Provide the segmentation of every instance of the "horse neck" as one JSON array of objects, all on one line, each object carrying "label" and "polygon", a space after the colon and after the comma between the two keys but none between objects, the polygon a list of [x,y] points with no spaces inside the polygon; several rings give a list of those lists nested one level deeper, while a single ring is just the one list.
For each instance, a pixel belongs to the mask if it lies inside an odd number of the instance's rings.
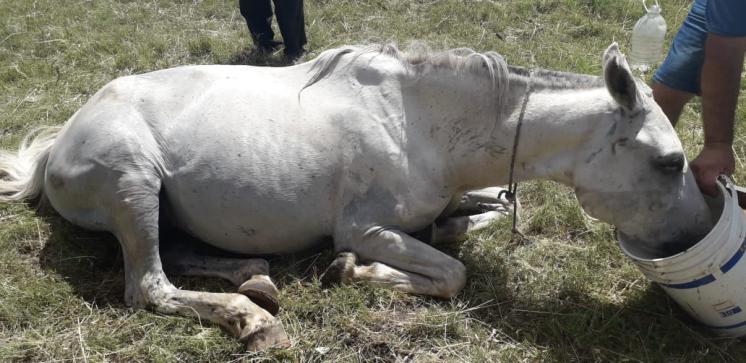
[{"label": "horse neck", "polygon": [[[610,98],[605,88],[598,87],[585,89],[556,89],[548,88],[534,92],[530,96],[521,130],[515,157],[515,181],[535,179],[548,179],[572,186],[574,182],[574,171],[580,150],[590,147],[590,141],[596,131],[607,126],[604,120],[612,120],[606,116],[613,110],[609,105]],[[518,119],[516,112],[508,121],[502,125],[505,132],[514,135]]]},{"label": "horse neck", "polygon": [[[428,121],[429,128],[421,128],[439,151],[446,166],[449,183],[463,190],[508,183],[511,160],[521,106],[528,86],[528,78],[512,75],[506,89],[498,93],[486,79],[445,72],[438,77],[417,79],[417,84],[405,96],[406,113]],[[604,88],[592,88],[580,90],[557,89],[539,86],[536,91],[531,92],[522,124],[515,162],[514,181],[540,178],[553,180],[571,185],[576,152],[583,144],[608,108],[608,97]]]}]

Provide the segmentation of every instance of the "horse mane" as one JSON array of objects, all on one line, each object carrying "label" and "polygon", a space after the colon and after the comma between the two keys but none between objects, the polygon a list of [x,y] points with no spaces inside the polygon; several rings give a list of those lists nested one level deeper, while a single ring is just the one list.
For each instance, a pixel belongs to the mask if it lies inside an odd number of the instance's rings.
[{"label": "horse mane", "polygon": [[590,75],[550,70],[540,68],[532,70],[523,67],[515,66],[508,66],[511,75],[527,78],[532,75],[535,89],[590,89],[594,88],[605,87],[605,83],[602,77]]},{"label": "horse mane", "polygon": [[407,51],[402,51],[392,43],[361,46],[346,46],[322,52],[313,62],[312,69],[314,73],[303,88],[309,87],[330,74],[335,68],[341,57],[348,54],[353,54],[357,57],[367,54],[382,55],[398,60],[408,73],[414,77],[419,77],[435,69],[450,69],[456,72],[486,76],[496,90],[505,90],[509,77],[508,65],[502,56],[495,52],[480,53],[468,48],[459,48],[443,51],[433,51],[420,43],[414,43]]},{"label": "horse mane", "polygon": [[493,51],[482,53],[477,52],[469,48],[458,48],[442,51],[433,51],[421,43],[413,43],[406,51],[402,51],[394,43],[379,44],[358,46],[346,46],[322,52],[313,62],[312,67],[313,75],[301,90],[314,84],[330,74],[335,68],[341,57],[348,54],[353,54],[357,57],[367,54],[381,55],[397,59],[408,73],[414,77],[421,77],[433,70],[449,69],[457,73],[463,73],[486,77],[496,92],[499,100],[505,99],[501,95],[508,89],[508,85],[511,80],[520,80],[527,83],[529,76],[535,90],[548,89],[586,89],[604,87],[604,82],[602,77],[541,69],[531,69],[508,65],[503,56]]}]

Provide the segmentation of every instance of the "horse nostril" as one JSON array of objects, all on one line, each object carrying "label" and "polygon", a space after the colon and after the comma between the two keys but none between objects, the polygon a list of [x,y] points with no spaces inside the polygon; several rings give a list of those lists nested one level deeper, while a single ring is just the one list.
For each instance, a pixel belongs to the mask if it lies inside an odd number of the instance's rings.
[{"label": "horse nostril", "polygon": [[653,158],[653,164],[655,168],[665,173],[670,174],[677,174],[682,172],[684,168],[685,162],[685,158],[683,153],[675,153],[666,155]]}]

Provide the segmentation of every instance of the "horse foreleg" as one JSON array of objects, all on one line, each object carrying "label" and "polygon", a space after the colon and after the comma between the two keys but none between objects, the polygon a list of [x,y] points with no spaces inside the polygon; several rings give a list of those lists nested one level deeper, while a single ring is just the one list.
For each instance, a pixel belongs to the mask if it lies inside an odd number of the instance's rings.
[{"label": "horse foreleg", "polygon": [[488,212],[466,216],[446,218],[434,224],[432,232],[431,243],[436,242],[440,243],[447,242],[454,242],[465,238],[467,234],[485,229],[495,222],[502,219],[506,216],[504,213],[496,211],[490,211]]},{"label": "horse foreleg", "polygon": [[[455,296],[465,285],[466,273],[464,265],[456,259],[398,230],[375,227],[364,234],[358,242],[347,244],[337,244],[338,249],[348,251],[341,253],[323,277],[323,282],[330,282],[336,279],[342,282],[362,281],[384,286],[405,292],[447,298]],[[365,263],[358,265],[358,259]]]},{"label": "horse foreleg", "polygon": [[189,248],[184,249],[172,247],[162,251],[164,268],[169,274],[176,274],[194,276],[218,277],[229,281],[238,287],[240,293],[246,295],[255,303],[275,316],[279,311],[279,303],[278,299],[279,291],[269,276],[269,264],[266,259],[252,258],[231,258],[200,255]]},{"label": "horse foreleg", "polygon": [[520,211],[520,202],[513,203],[500,195],[506,189],[499,187],[491,187],[482,189],[466,192],[459,201],[455,210],[445,217],[440,217],[438,221],[430,227],[430,242],[453,242],[464,238],[469,233],[475,232],[489,227],[492,223],[510,215],[515,207]]},{"label": "horse foreleg", "polygon": [[232,334],[246,341],[249,349],[260,349],[277,345],[284,346],[290,343],[279,321],[244,295],[235,293],[213,293],[182,290],[173,286],[164,273],[159,252],[158,227],[158,213],[159,203],[158,196],[159,182],[147,177],[132,177],[124,176],[119,180],[117,197],[110,209],[113,221],[112,231],[117,237],[122,247],[125,269],[125,300],[128,305],[139,307],[149,307],[159,312],[186,315],[194,315],[221,325]]},{"label": "horse foreleg", "polygon": [[513,203],[500,194],[508,190],[501,187],[489,187],[470,191],[463,194],[458,202],[456,209],[450,214],[454,215],[475,214],[487,211],[496,211],[508,215],[512,210]]}]

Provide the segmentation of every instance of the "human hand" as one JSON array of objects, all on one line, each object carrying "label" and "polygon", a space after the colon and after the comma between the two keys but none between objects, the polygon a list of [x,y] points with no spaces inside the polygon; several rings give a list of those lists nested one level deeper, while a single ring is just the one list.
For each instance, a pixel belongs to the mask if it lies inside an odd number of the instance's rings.
[{"label": "human hand", "polygon": [[726,143],[715,143],[706,145],[699,154],[690,164],[697,183],[701,191],[705,194],[712,196],[717,195],[717,177],[722,174],[731,175],[735,169],[735,159],[731,144]]}]

